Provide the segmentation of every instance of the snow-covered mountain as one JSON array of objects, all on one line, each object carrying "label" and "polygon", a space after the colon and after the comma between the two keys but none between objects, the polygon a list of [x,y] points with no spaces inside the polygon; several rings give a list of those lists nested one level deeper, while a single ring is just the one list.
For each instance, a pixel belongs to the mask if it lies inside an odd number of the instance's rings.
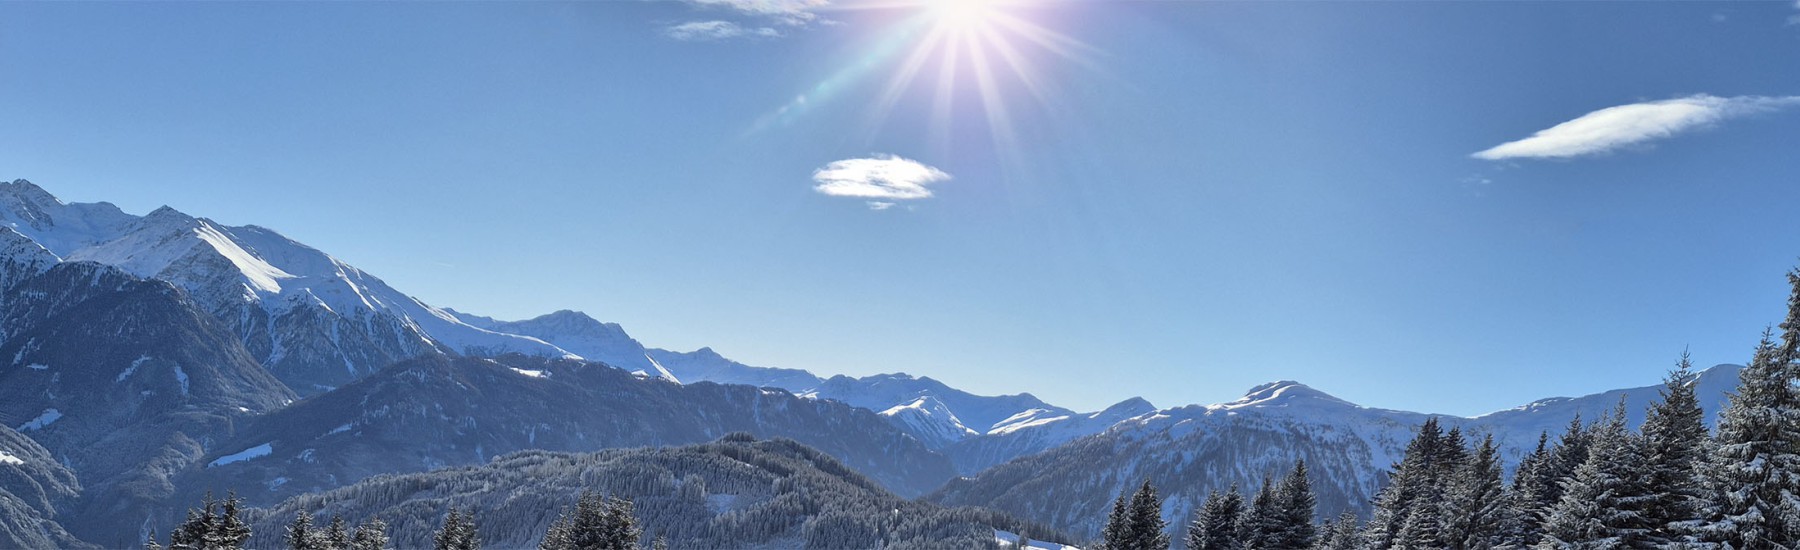
[{"label": "snow-covered mountain", "polygon": [[433,351],[493,353],[516,352],[552,356],[574,355],[536,338],[483,329],[467,324],[449,312],[420,302],[354,267],[263,227],[232,227],[163,207],[143,216],[128,215],[109,203],[67,204],[27,180],[0,183],[0,223],[36,243],[59,260],[95,262],[115,266],[136,276],[172,282],[239,336],[252,356],[298,393],[308,395],[354,380],[394,361]]},{"label": "snow-covered mountain", "polygon": [[[1284,381],[1257,386],[1236,401],[1211,405],[1190,405],[1134,416],[1103,431],[951,482],[931,497],[947,504],[989,506],[1083,536],[1095,536],[1111,502],[1120,492],[1149,478],[1167,498],[1165,513],[1171,521],[1185,521],[1209,491],[1233,484],[1254,488],[1264,476],[1279,475],[1299,459],[1306,459],[1323,518],[1348,510],[1363,511],[1385,482],[1387,469],[1401,457],[1417,426],[1432,415],[1359,406],[1296,382]],[[1472,418],[1437,416],[1446,429],[1459,427],[1471,439],[1493,434],[1510,470],[1546,431],[1554,439],[1573,418],[1595,419],[1624,401],[1634,426],[1642,421],[1644,407],[1659,396],[1660,384],[1606,392],[1575,398],[1555,398]],[[1739,366],[1722,365],[1703,371],[1691,380],[1711,420],[1725,404],[1727,392],[1736,387]]]},{"label": "snow-covered mountain", "polygon": [[502,333],[531,336],[548,342],[588,360],[602,362],[628,371],[680,382],[679,378],[659,364],[642,344],[627,334],[619,324],[601,322],[583,313],[569,310],[561,310],[523,321],[501,321],[488,317],[472,315],[445,309],[463,322],[484,329]]}]

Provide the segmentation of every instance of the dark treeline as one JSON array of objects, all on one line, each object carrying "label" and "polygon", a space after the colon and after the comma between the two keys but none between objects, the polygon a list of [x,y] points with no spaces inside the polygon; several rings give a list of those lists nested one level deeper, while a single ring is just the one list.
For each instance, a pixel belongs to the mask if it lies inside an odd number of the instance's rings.
[{"label": "dark treeline", "polygon": [[[1766,330],[1713,432],[1708,431],[1692,382],[1695,377],[1685,353],[1665,381],[1640,430],[1629,429],[1624,405],[1588,424],[1577,418],[1555,439],[1546,432],[1507,481],[1492,436],[1473,441],[1457,427],[1445,432],[1434,418],[1421,426],[1374,502],[1368,521],[1349,514],[1317,524],[1303,463],[1278,483],[1267,482],[1248,503],[1236,488],[1212,494],[1188,525],[1180,544],[1194,550],[1302,549],[1375,550],[1535,548],[1548,549],[1624,549],[1655,548],[1765,550],[1800,548],[1800,269],[1787,274],[1792,289],[1779,337]],[[1117,499],[1101,545],[1110,550],[1163,550],[1175,542],[1165,533],[1155,489],[1147,481],[1135,494]]]},{"label": "dark treeline", "polygon": [[[250,528],[224,544],[181,548],[290,548],[333,550],[388,547],[457,550],[539,547],[548,550],[615,548],[997,548],[996,528],[1040,540],[1068,540],[1056,531],[983,508],[954,508],[899,497],[821,452],[790,440],[763,440],[737,433],[713,443],[678,447],[623,449],[586,453],[527,451],[498,458],[489,464],[413,474],[379,476],[346,487],[292,498],[270,509],[248,508],[233,522]],[[205,525],[223,523],[219,514],[204,506],[190,513]]]}]

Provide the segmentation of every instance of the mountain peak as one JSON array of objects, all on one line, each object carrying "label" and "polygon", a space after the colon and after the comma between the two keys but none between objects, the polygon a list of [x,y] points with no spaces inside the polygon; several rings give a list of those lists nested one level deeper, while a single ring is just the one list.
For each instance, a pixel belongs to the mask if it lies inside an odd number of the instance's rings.
[{"label": "mountain peak", "polygon": [[1128,418],[1158,410],[1152,403],[1141,397],[1133,397],[1110,406],[1094,416],[1102,418]]},{"label": "mountain peak", "polygon": [[25,179],[17,179],[7,183],[0,183],[0,193],[4,193],[14,195],[40,205],[53,204],[61,204],[60,200],[39,186]]},{"label": "mountain peak", "polygon": [[1293,380],[1282,380],[1259,385],[1252,388],[1242,397],[1236,401],[1216,406],[1231,409],[1249,407],[1284,407],[1304,403],[1323,403],[1349,405],[1353,404]]}]

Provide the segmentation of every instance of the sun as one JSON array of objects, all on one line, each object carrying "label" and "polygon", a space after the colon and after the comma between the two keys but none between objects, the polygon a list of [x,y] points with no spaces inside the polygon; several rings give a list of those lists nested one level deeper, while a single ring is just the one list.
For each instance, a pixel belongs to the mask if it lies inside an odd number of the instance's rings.
[{"label": "sun", "polygon": [[950,28],[965,29],[987,25],[998,8],[999,0],[931,0],[925,5],[930,15],[939,24]]}]

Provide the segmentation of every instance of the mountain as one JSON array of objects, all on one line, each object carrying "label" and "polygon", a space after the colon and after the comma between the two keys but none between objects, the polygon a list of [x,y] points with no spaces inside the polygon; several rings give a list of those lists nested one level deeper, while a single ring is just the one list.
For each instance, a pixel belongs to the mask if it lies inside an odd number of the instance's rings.
[{"label": "mountain", "polygon": [[1094,413],[1040,417],[1035,416],[1024,421],[1003,423],[1003,426],[977,436],[965,438],[943,449],[961,475],[972,475],[1016,458],[1038,453],[1083,437],[1103,432],[1115,425],[1136,417],[1156,412],[1156,407],[1142,398],[1131,398]]},{"label": "mountain", "polygon": [[95,262],[114,266],[141,278],[164,280],[177,286],[239,338],[251,356],[299,394],[311,395],[356,379],[394,361],[436,351],[491,353],[519,352],[551,356],[572,355],[536,338],[482,329],[460,321],[454,315],[411,298],[374,277],[317,250],[257,226],[230,227],[204,218],[192,217],[165,206],[143,216],[129,215],[109,203],[67,204],[27,180],[0,183],[0,223],[35,242],[59,260]]},{"label": "mountain", "polygon": [[60,508],[69,506],[79,495],[81,488],[73,472],[53,458],[52,454],[34,441],[8,427],[0,426],[0,548],[90,548],[94,547],[70,535],[55,519]]},{"label": "mountain", "polygon": [[741,384],[759,387],[778,387],[797,393],[813,389],[825,381],[805,370],[750,366],[725,358],[709,347],[704,347],[692,352],[676,352],[660,349],[648,349],[650,357],[680,379],[687,382],[708,381],[723,384]]},{"label": "mountain", "polygon": [[583,313],[567,310],[561,310],[524,321],[501,321],[486,317],[470,315],[445,309],[460,320],[473,326],[497,332],[530,336],[543,340],[586,359],[605,363],[631,372],[654,376],[677,382],[681,380],[657,362],[643,345],[631,337],[617,323],[602,323]]},{"label": "mountain", "polygon": [[1027,532],[1040,539],[1061,537],[1045,528],[986,510],[948,508],[896,496],[822,452],[790,440],[759,441],[745,434],[733,434],[713,443],[676,447],[613,450],[581,454],[529,451],[499,457],[487,464],[371,479],[337,490],[295,497],[267,510],[251,510],[252,547],[278,547],[285,525],[300,513],[312,514],[324,521],[337,514],[353,524],[374,516],[387,521],[392,542],[399,548],[431,547],[431,537],[450,507],[478,511],[476,521],[485,547],[534,548],[560,509],[571,506],[583,489],[630,499],[645,531],[644,542],[660,536],[673,548],[994,548],[996,531]]},{"label": "mountain", "polygon": [[27,274],[0,292],[0,414],[0,422],[34,439],[58,462],[78,474],[84,487],[80,499],[65,506],[63,525],[88,541],[125,543],[174,490],[171,479],[217,440],[227,438],[243,419],[282,407],[297,397],[256,362],[233,335],[168,282],[141,279],[119,269],[88,262],[62,262],[32,274],[43,258],[28,252],[0,259],[0,272]]},{"label": "mountain", "polygon": [[252,420],[230,440],[220,442],[177,481],[198,502],[198,490],[236,488],[252,506],[270,504],[295,495],[337,488],[378,474],[418,472],[442,467],[485,463],[500,455],[521,450],[588,451],[612,448],[702,443],[735,432],[794,439],[819,449],[901,495],[916,496],[937,487],[955,474],[948,461],[898,430],[876,414],[834,402],[802,399],[781,390],[706,383],[683,385],[635,375],[597,363],[516,355],[489,358],[430,356],[402,362],[356,382]]},{"label": "mountain", "polygon": [[[1229,486],[1256,487],[1265,476],[1278,476],[1299,459],[1306,460],[1322,517],[1332,517],[1346,510],[1362,513],[1385,482],[1387,469],[1399,459],[1415,428],[1431,415],[1358,406],[1297,382],[1281,381],[1252,388],[1244,397],[1229,403],[1179,407],[1130,418],[1096,435],[1080,438],[1035,455],[1029,455],[952,482],[928,497],[944,504],[990,507],[1053,526],[1080,537],[1095,537],[1114,497],[1148,478],[1165,498],[1165,518],[1184,523],[1209,491]],[[1510,470],[1542,433],[1559,434],[1573,418],[1595,419],[1624,400],[1634,426],[1642,421],[1643,408],[1658,396],[1659,385],[1606,392],[1577,398],[1546,399],[1513,409],[1472,418],[1437,416],[1446,429],[1459,428],[1472,439],[1493,434]],[[1739,366],[1721,365],[1702,372],[1687,383],[1696,385],[1704,408],[1713,419],[1725,403],[1726,392],[1735,387]]]}]

